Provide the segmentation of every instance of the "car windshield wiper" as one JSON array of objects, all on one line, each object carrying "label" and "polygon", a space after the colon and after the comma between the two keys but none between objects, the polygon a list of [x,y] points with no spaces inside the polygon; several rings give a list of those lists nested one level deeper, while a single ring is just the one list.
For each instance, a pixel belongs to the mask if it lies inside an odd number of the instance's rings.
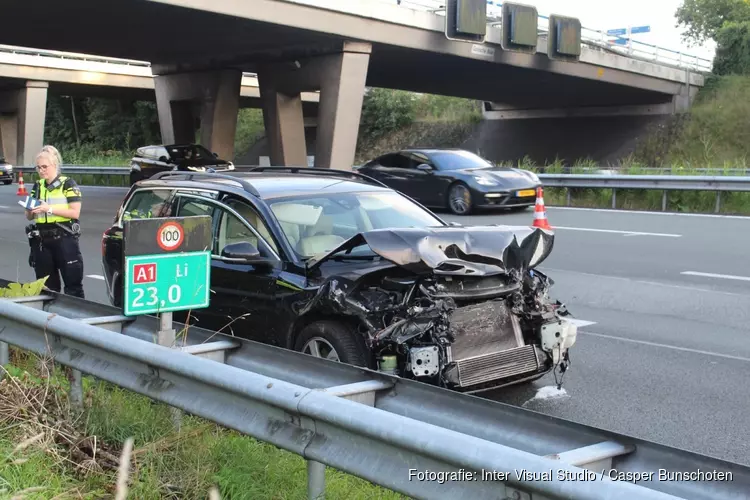
[{"label": "car windshield wiper", "polygon": [[369,255],[359,255],[339,254],[335,254],[337,255],[330,256],[329,259],[337,261],[346,260],[379,260],[383,258],[377,254]]}]

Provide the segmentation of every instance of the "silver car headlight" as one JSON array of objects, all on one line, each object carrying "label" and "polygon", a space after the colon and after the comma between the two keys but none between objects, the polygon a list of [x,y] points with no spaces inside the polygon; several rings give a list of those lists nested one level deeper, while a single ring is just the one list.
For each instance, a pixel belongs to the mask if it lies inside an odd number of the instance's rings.
[{"label": "silver car headlight", "polygon": [[490,178],[478,176],[473,176],[474,179],[478,184],[486,186],[495,186],[499,184],[494,180]]}]

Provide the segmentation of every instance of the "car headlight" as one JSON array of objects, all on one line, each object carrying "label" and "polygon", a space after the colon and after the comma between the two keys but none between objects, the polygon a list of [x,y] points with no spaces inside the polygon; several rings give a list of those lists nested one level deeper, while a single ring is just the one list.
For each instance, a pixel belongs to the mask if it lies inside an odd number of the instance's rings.
[{"label": "car headlight", "polygon": [[493,186],[498,185],[496,181],[490,178],[478,176],[473,176],[474,179],[478,184],[486,186]]}]

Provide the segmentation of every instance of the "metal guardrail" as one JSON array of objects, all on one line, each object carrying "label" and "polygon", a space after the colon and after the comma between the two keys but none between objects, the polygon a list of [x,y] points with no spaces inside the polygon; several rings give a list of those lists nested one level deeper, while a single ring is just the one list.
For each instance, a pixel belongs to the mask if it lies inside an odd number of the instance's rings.
[{"label": "metal guardrail", "polygon": [[677,175],[613,175],[571,174],[537,174],[546,187],[568,188],[566,204],[570,206],[570,188],[612,189],[612,208],[616,208],[616,195],[618,189],[631,189],[662,190],[662,211],[666,211],[669,191],[709,191],[716,192],[715,213],[719,213],[721,206],[721,192],[750,192],[750,176],[699,176]]},{"label": "metal guardrail", "polygon": [[[682,68],[687,68],[699,71],[710,72],[713,67],[713,61],[697,55],[658,46],[619,36],[608,35],[604,30],[593,29],[582,26],[581,39],[582,43],[604,49],[627,56]],[[379,0],[382,2],[415,10],[425,11],[440,15],[445,15],[445,0]],[[487,0],[489,26],[496,26],[500,25],[502,2],[494,0]],[[547,36],[549,16],[539,15],[538,32],[539,36]],[[626,42],[625,46],[616,44],[615,40]]]},{"label": "metal guardrail", "polygon": [[[349,365],[190,327],[184,344],[171,348],[153,343],[160,324],[156,317],[127,318],[116,308],[68,296],[53,294],[0,300],[0,364],[7,363],[7,344],[48,356],[78,372],[70,394],[81,404],[81,371],[298,454],[308,460],[308,498],[317,498],[324,490],[324,464],[415,498],[444,499],[462,498],[593,499],[621,500],[682,498],[713,500],[750,498],[750,467],[563,420],[520,408]],[[515,471],[548,475],[540,480],[518,479]],[[675,481],[659,480],[667,473],[691,473],[690,477]],[[629,480],[611,480],[625,473],[647,478],[638,485]],[[221,354],[205,360],[208,351]],[[179,333],[184,325],[174,324]]]},{"label": "metal guardrail", "polygon": [[[715,212],[719,213],[721,206],[721,192],[750,192],[750,176],[715,175],[711,176],[694,176],[674,174],[670,175],[644,175],[604,174],[602,170],[600,174],[537,174],[545,187],[560,188],[568,188],[566,205],[571,204],[570,193],[570,188],[612,189],[612,208],[616,208],[616,195],[618,189],[630,189],[659,190],[663,191],[662,200],[662,210],[666,211],[669,191],[705,191],[716,192]],[[130,167],[108,167],[63,165],[62,171],[69,174],[127,176],[130,172]],[[34,167],[16,166],[13,171],[28,173],[35,171]],[[236,165],[235,168],[240,171],[247,166]]]}]

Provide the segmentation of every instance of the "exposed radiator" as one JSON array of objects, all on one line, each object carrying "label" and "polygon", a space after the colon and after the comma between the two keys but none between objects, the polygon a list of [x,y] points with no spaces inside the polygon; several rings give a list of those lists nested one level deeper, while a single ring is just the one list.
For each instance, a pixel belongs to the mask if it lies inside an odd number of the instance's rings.
[{"label": "exposed radiator", "polygon": [[469,358],[455,359],[456,364],[454,369],[457,376],[457,386],[464,387],[538,370],[540,365],[534,345],[528,345],[501,351],[493,352]]},{"label": "exposed radiator", "polygon": [[450,349],[452,360],[458,360],[515,348],[524,345],[520,324],[518,318],[510,310],[505,301],[490,301],[459,308],[452,313],[451,323],[455,336],[455,340]]}]

